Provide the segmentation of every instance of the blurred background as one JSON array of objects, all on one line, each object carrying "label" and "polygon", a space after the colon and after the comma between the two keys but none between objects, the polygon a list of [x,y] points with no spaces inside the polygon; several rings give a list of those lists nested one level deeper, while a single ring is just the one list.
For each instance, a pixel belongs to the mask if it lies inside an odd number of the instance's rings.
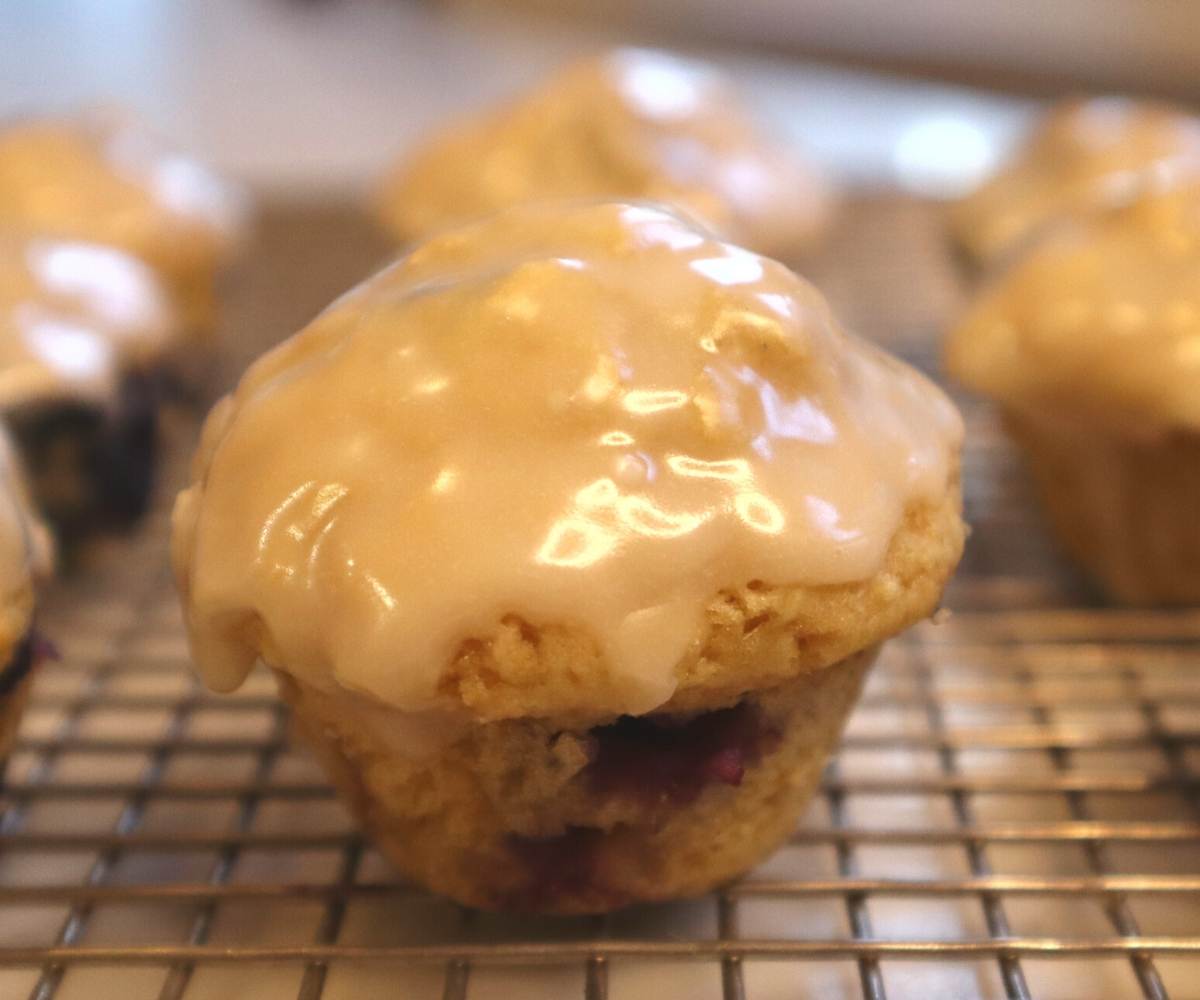
[{"label": "blurred background", "polygon": [[[396,250],[364,210],[362,196],[391,161],[451,115],[477,110],[532,85],[560,63],[618,42],[662,46],[707,59],[726,70],[769,126],[853,189],[829,238],[803,266],[847,326],[935,371],[938,338],[970,292],[962,267],[950,255],[939,200],[961,195],[999,163],[1048,101],[1072,92],[1120,92],[1200,103],[1199,0],[538,0],[0,0],[0,118],[108,105],[127,107],[170,141],[251,185],[261,207],[252,244],[222,290],[221,383],[229,385],[264,347],[290,334]],[[972,543],[946,604],[961,612],[940,635],[899,646],[895,668],[878,672],[826,793],[809,814],[812,838],[787,846],[759,875],[805,889],[791,897],[745,897],[736,908],[707,899],[602,925],[614,937],[662,942],[736,933],[785,941],[830,936],[853,958],[859,936],[968,943],[1011,933],[1036,940],[1022,967],[1036,997],[1159,997],[1196,995],[1200,841],[1193,808],[1200,758],[1199,619],[1060,609],[1090,600],[1037,519],[1030,487],[990,410],[970,404],[965,474]],[[354,879],[373,893],[393,876],[375,853],[365,854],[307,758],[284,745],[268,678],[260,675],[235,713],[195,696],[175,600],[158,576],[165,562],[165,506],[131,547],[114,547],[108,569],[58,593],[64,662],[26,719],[31,738],[10,771],[27,791],[0,826],[0,945],[63,942],[46,968],[0,969],[0,997],[119,1000],[145,996],[265,1000],[322,993],[324,963],[74,966],[68,947],[285,947],[332,941],[369,949],[435,941],[541,940],[545,925],[470,918],[419,896],[341,895]],[[1022,984],[1008,991],[995,964],[967,948],[916,961],[745,962],[749,996],[860,995],[903,997],[1028,996]],[[467,995],[467,965],[417,966],[332,962],[326,997]],[[741,995],[737,958],[724,965],[612,962],[614,996]],[[563,997],[562,970],[502,969],[471,967],[470,997]],[[834,890],[835,878],[918,881],[914,897]],[[1115,937],[1140,931],[1169,951],[1152,965],[1138,949],[1121,958]],[[39,839],[62,835],[79,850],[47,852]],[[1045,878],[1051,894],[1030,897],[1022,888]],[[242,749],[207,757],[205,740]],[[1037,952],[1063,938],[1061,961]],[[607,963],[587,965],[603,985]]]},{"label": "blurred background", "polygon": [[0,116],[108,103],[131,107],[167,138],[247,180],[266,194],[293,196],[362,189],[390,157],[450,112],[468,110],[520,89],[570,57],[618,40],[663,44],[710,58],[731,72],[768,120],[845,180],[867,186],[898,184],[923,194],[951,195],[975,182],[1023,129],[1038,99],[1076,90],[1118,90],[1194,98],[1200,91],[1200,4],[1139,0],[1057,0],[1053,3],[849,0],[727,0],[448,2],[375,0],[7,0],[0,4]]}]

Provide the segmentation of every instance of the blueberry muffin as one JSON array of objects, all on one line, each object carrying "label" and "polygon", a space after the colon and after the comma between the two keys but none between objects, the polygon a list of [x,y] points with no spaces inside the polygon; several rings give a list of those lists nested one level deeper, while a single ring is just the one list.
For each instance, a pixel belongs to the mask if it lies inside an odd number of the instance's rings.
[{"label": "blueberry muffin", "polygon": [[31,509],[16,455],[6,434],[0,429],[0,775],[12,746],[21,713],[28,695],[33,670],[48,648],[34,628],[37,585],[49,574],[52,560],[52,547],[47,532]]},{"label": "blueberry muffin", "polygon": [[446,228],[522,202],[558,198],[597,197],[644,199],[670,203],[702,221],[722,236],[765,254],[788,256],[809,247],[824,230],[832,209],[831,190],[814,169],[760,131],[725,79],[711,67],[648,50],[620,49],[570,66],[515,103],[455,125],[402,159],[386,178],[376,199],[379,216],[400,242],[409,243]]},{"label": "blueberry muffin", "polygon": [[208,418],[191,485],[176,501],[172,555],[193,651],[205,680],[218,691],[235,689],[260,658],[276,673],[282,695],[363,825],[403,872],[435,890],[475,906],[578,913],[701,893],[751,867],[790,833],[813,791],[880,642],[934,610],[963,545],[958,477],[961,422],[951,402],[919,374],[840,329],[819,293],[780,264],[721,242],[665,209],[635,203],[526,206],[436,238],[341,298],[306,329],[259,360]]},{"label": "blueberry muffin", "polygon": [[1012,432],[1025,449],[1049,516],[1066,549],[1118,600],[1136,603],[1200,603],[1200,183],[1145,194],[1133,204],[1065,226],[1036,242],[985,290],[948,340],[946,361],[953,376],[998,403]]},{"label": "blueberry muffin", "polygon": [[115,248],[0,229],[0,411],[19,445],[35,500],[62,536],[73,539],[100,529],[128,525],[146,509],[150,495],[158,453],[158,411],[164,367],[179,333],[179,323],[155,274],[137,259]]},{"label": "blueberry muffin", "polygon": [[19,227],[70,240],[112,245],[140,258],[158,274],[188,332],[201,339],[210,335],[216,321],[216,283],[245,234],[247,207],[244,193],[197,162],[165,147],[147,132],[116,116],[93,114],[76,118],[18,119],[0,127],[0,226]]},{"label": "blueberry muffin", "polygon": [[1109,97],[1066,100],[1054,107],[1035,128],[1021,149],[997,175],[953,208],[952,227],[956,241],[969,259],[982,266],[1004,259],[1046,226],[1120,205],[1138,196],[1148,185],[1167,186],[1176,180],[1200,177],[1200,120],[1182,109],[1150,102]]}]

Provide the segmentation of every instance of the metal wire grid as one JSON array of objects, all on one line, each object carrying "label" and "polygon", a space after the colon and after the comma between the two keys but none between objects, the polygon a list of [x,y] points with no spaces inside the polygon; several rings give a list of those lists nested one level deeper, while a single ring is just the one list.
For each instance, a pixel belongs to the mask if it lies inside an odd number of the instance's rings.
[{"label": "metal wire grid", "polygon": [[[563,996],[563,970],[578,978],[573,993],[590,998],[651,995],[633,969],[656,969],[657,982],[726,998],[794,995],[931,996],[1185,996],[1200,995],[1200,776],[1200,613],[1039,610],[1022,605],[963,611],[892,643],[876,671],[810,816],[784,849],[753,875],[706,900],[596,920],[519,921],[463,912],[398,882],[351,827],[312,765],[288,740],[286,718],[262,676],[232,699],[206,694],[192,679],[164,562],[165,511],[157,513],[143,534],[80,579],[50,595],[43,622],[64,649],[63,661],[44,670],[9,774],[0,821],[0,968],[0,996],[98,996],[96,984],[134,975],[138,989],[112,995],[172,998],[235,995],[219,967],[247,965],[255,996]],[[506,966],[519,966],[521,989],[491,990]],[[386,970],[389,992],[373,992],[372,967]]]},{"label": "metal wire grid", "polygon": [[63,660],[42,671],[0,804],[0,996],[50,998],[407,997],[704,997],[751,1000],[780,997],[1200,997],[1200,612],[1136,613],[1093,609],[1046,542],[1011,454],[985,411],[971,409],[966,500],[975,531],[964,567],[948,598],[954,617],[913,630],[886,649],[809,815],[785,847],[747,878],[705,899],[589,920],[540,920],[469,913],[403,885],[355,831],[306,755],[289,743],[286,718],[261,675],[236,696],[219,698],[202,691],[192,677],[165,564],[166,511],[157,511],[139,536],[103,555],[90,571],[48,595],[42,624],[64,650]]}]

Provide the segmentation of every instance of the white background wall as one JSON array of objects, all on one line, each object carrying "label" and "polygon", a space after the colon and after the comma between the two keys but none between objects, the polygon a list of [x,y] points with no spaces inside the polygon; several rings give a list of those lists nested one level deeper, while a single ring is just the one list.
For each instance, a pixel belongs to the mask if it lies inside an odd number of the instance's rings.
[{"label": "white background wall", "polygon": [[[67,109],[83,104],[113,102],[133,108],[167,136],[265,189],[295,193],[362,187],[389,157],[448,115],[479,106],[526,85],[563,60],[616,39],[611,31],[499,20],[489,14],[385,0],[298,3],[281,0],[3,0],[0,4],[0,115]],[[898,157],[908,176],[938,179],[975,169],[1025,121],[1023,104],[961,89],[895,80],[774,57],[739,55],[713,48],[701,50],[732,70],[767,119],[842,175],[870,182],[890,179]]]}]

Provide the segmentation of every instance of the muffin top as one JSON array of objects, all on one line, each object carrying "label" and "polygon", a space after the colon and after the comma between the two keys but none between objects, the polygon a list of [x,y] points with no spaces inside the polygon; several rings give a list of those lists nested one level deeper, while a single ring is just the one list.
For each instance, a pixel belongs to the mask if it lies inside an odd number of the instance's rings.
[{"label": "muffin top", "polygon": [[137,259],[114,248],[0,229],[0,412],[41,403],[76,401],[102,406],[115,399],[122,374],[132,368],[150,364],[169,346],[178,326],[154,273]]},{"label": "muffin top", "polygon": [[831,208],[831,193],[810,167],[760,133],[724,78],[711,68],[648,50],[621,49],[572,65],[516,103],[454,127],[403,160],[386,179],[378,196],[378,209],[386,224],[404,241],[424,238],[447,226],[473,220],[517,203],[554,198],[593,197],[631,198],[663,201],[687,211],[722,235],[764,253],[783,253],[801,248],[822,230]]},{"label": "muffin top", "polygon": [[1014,408],[1138,436],[1157,435],[1175,428],[1200,429],[1200,184],[1145,195],[1132,204],[1046,234],[986,289],[947,342],[948,369],[963,383]]},{"label": "muffin top", "polygon": [[16,648],[26,636],[32,624],[35,585],[50,573],[53,560],[53,548],[49,532],[33,511],[15,450],[6,431],[0,428],[0,672],[9,663]]},{"label": "muffin top", "polygon": [[164,147],[152,136],[115,116],[87,115],[76,118],[15,120],[0,128],[0,225],[19,226],[62,237],[114,245],[138,256],[173,279],[194,271],[216,268],[232,251],[243,227],[246,208],[243,194],[196,162]]},{"label": "muffin top", "polygon": [[[449,664],[510,621],[571,628],[575,647],[598,651],[587,672],[606,671],[605,695],[619,711],[647,711],[672,697],[678,661],[700,638],[704,606],[721,588],[759,582],[820,586],[867,579],[877,572],[909,506],[944,501],[956,476],[961,423],[953,404],[918,373],[840,330],[819,293],[780,264],[722,243],[658,206],[608,203],[521,207],[433,240],[339,299],[306,329],[262,357],[208,417],[190,488],[177,499],[172,553],[195,657],[211,686],[226,690],[238,685],[257,658],[319,685],[338,683],[407,710],[437,707],[455,699],[442,682]],[[567,695],[593,689],[569,651],[554,669]]]},{"label": "muffin top", "polygon": [[956,206],[951,220],[958,240],[975,257],[986,262],[1004,256],[1047,224],[1100,209],[1111,208],[1135,198],[1148,186],[1169,186],[1176,181],[1200,176],[1200,119],[1170,106],[1113,97],[1063,101],[1042,120],[1011,163],[992,179]]}]

